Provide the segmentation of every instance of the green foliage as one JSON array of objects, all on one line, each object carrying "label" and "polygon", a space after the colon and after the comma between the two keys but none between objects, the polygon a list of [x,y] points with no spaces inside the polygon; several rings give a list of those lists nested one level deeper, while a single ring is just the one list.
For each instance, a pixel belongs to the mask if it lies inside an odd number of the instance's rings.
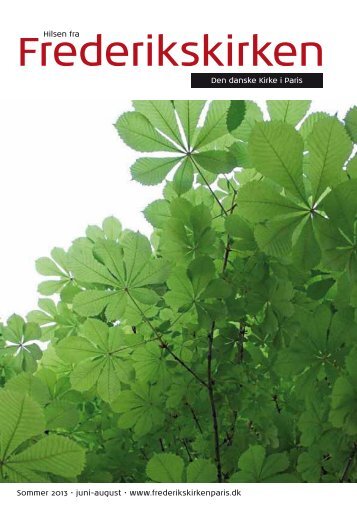
[{"label": "green foliage", "polygon": [[121,351],[117,346],[118,342],[122,339],[121,333],[121,329],[117,327],[108,328],[106,324],[98,320],[88,318],[81,328],[81,336],[64,338],[58,345],[56,352],[61,359],[70,364],[75,364],[70,376],[71,385],[74,389],[80,391],[86,391],[91,389],[95,386],[96,391],[99,397],[108,402],[114,401],[120,391],[122,383],[129,384],[131,370],[127,363],[122,357]]},{"label": "green foliage", "polygon": [[42,357],[42,352],[37,342],[41,339],[41,330],[38,324],[30,322],[26,322],[19,316],[15,314],[8,319],[6,326],[2,329],[2,338],[5,345],[0,352],[2,357],[10,368],[19,373],[23,371],[33,372],[37,366],[37,361]]},{"label": "green foliage", "polygon": [[47,279],[39,285],[39,308],[29,313],[26,321],[15,314],[0,329],[0,468],[2,481],[38,482],[76,479],[83,482],[355,482],[357,478],[357,341],[357,222],[356,107],[349,110],[344,121],[322,112],[308,114],[310,101],[267,101],[268,120],[253,101],[133,101],[133,110],[122,115],[114,126],[122,140],[141,155],[130,169],[134,180],[145,185],[163,184],[163,196],[146,207],[144,215],[154,231],[150,239],[137,232],[123,230],[119,221],[110,216],[100,226],[89,226],[84,236],[75,240],[68,251],[58,248],[36,262],[38,272]]},{"label": "green foliage", "polygon": [[[218,148],[216,143],[231,137],[229,131],[238,127],[243,120],[245,106],[242,100],[232,113],[230,109],[231,101],[213,101],[210,105],[202,128],[199,123],[205,101],[133,101],[135,112],[124,113],[118,120],[115,125],[119,135],[129,146],[141,152],[169,152],[171,157],[143,157],[138,159],[131,168],[131,172],[133,179],[145,185],[154,185],[162,182],[171,171],[175,169],[173,183],[177,196],[191,190],[195,174],[205,178],[205,171],[211,172],[215,174],[231,172],[235,165],[235,158],[229,151]],[[227,114],[230,121],[227,125]]]},{"label": "green foliage", "polygon": [[249,449],[243,453],[239,459],[238,464],[240,471],[234,474],[231,478],[231,482],[289,482],[289,476],[283,473],[289,466],[289,460],[286,453],[275,453],[266,457],[266,452],[264,447],[257,445],[249,446]]},{"label": "green foliage", "polygon": [[349,134],[353,142],[357,142],[357,107],[355,106],[349,110],[345,118],[345,123],[347,131]]},{"label": "green foliage", "polygon": [[152,480],[156,482],[171,483],[183,482],[196,483],[206,483],[215,482],[216,478],[216,467],[210,460],[204,459],[196,459],[188,464],[185,470],[185,464],[182,458],[171,453],[158,453],[153,456],[148,463],[146,469],[147,476]]},{"label": "green foliage", "polygon": [[[84,449],[75,442],[65,437],[57,435],[50,435],[41,437],[46,427],[46,421],[41,407],[26,394],[6,388],[0,391],[0,450],[1,462],[0,471],[2,479],[14,482],[47,482],[50,478],[49,474],[67,478],[74,478],[79,475],[84,466]],[[36,436],[34,443],[27,443]]]}]

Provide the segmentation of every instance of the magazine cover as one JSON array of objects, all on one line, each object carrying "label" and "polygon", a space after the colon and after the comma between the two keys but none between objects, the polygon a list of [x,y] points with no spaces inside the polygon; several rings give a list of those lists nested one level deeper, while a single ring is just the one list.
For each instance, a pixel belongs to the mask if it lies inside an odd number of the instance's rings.
[{"label": "magazine cover", "polygon": [[355,45],[356,5],[346,0],[333,7],[303,0],[295,5],[282,1],[241,3],[225,0],[218,3],[118,2],[15,0],[2,8],[1,150],[0,377],[0,497],[4,505],[150,505],[187,502],[191,505],[297,505],[314,500],[329,506],[353,500],[357,492],[357,129]]}]

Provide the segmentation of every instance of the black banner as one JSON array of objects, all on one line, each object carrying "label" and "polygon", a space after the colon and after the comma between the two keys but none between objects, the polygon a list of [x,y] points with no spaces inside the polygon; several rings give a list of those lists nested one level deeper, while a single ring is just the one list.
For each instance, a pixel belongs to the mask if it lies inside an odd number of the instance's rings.
[{"label": "black banner", "polygon": [[323,73],[191,73],[191,88],[323,88]]}]

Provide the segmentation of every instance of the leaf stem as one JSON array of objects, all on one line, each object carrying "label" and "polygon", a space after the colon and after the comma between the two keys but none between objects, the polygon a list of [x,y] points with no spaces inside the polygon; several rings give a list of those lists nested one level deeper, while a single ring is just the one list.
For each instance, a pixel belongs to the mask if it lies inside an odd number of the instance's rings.
[{"label": "leaf stem", "polygon": [[227,212],[223,206],[219,199],[210,185],[203,174],[200,168],[194,159],[190,154],[189,156],[192,162],[195,167],[206,185],[214,198],[222,210],[225,215],[227,215]]}]

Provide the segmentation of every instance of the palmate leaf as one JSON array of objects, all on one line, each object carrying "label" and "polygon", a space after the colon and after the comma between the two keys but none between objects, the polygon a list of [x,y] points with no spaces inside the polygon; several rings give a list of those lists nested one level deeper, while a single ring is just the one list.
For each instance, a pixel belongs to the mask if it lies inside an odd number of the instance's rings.
[{"label": "palmate leaf", "polygon": [[18,472],[23,468],[33,470],[40,472],[51,473],[59,476],[68,478],[75,477],[81,472],[84,466],[84,451],[76,442],[64,437],[55,435],[51,435],[42,439],[24,451],[12,457],[7,464],[10,470],[13,469]]},{"label": "palmate leaf", "polygon": [[33,322],[41,326],[42,339],[45,340],[56,338],[62,338],[71,334],[75,334],[78,327],[84,319],[77,314],[73,312],[71,307],[67,304],[63,302],[56,303],[50,299],[46,298],[38,301],[39,310],[30,311],[27,316],[28,322]]},{"label": "palmate leaf", "polygon": [[197,138],[193,146],[193,150],[201,150],[205,146],[225,135],[228,133],[227,124],[227,116],[231,101],[219,100],[217,101],[212,101],[209,106],[206,118],[204,124],[198,133]]},{"label": "palmate leaf", "polygon": [[357,404],[357,393],[356,386],[351,383],[350,378],[342,377],[336,380],[332,393],[332,398],[330,418],[331,423],[336,427],[343,428],[346,433],[350,435],[357,435],[357,420],[356,416]]},{"label": "palmate leaf", "polygon": [[220,300],[225,299],[231,295],[231,288],[229,284],[223,280],[215,277],[215,267],[213,261],[208,257],[201,256],[190,263],[187,270],[183,267],[178,267],[174,269],[167,282],[169,289],[164,297],[166,304],[176,312],[187,314],[189,311],[192,324],[198,324],[202,327],[209,326],[212,318],[217,319],[222,318],[225,314],[225,304]]},{"label": "palmate leaf", "polygon": [[293,257],[293,261],[296,265],[296,266],[304,271],[308,271],[320,263],[321,255],[321,250],[315,234],[314,224],[315,222],[311,216],[307,215],[303,220],[301,230],[295,243],[292,251]]},{"label": "palmate leaf", "polygon": [[0,390],[0,444],[2,461],[12,454],[22,443],[35,436],[41,433],[45,430],[45,420],[40,406],[27,395],[16,391]]},{"label": "palmate leaf", "polygon": [[268,110],[271,120],[275,120],[282,121],[291,125],[296,126],[304,117],[308,111],[312,102],[308,100],[268,100],[267,103]]},{"label": "palmate leaf", "polygon": [[98,284],[99,288],[86,290],[76,295],[73,302],[75,310],[82,316],[95,316],[99,314],[105,309],[107,318],[112,321],[125,318],[133,324],[138,322],[149,305],[155,305],[159,299],[156,293],[148,287],[152,285],[160,284],[167,278],[169,271],[169,264],[161,259],[153,258],[149,240],[139,233],[126,231],[122,236],[120,244],[111,240],[98,240],[92,249],[76,244],[69,251],[70,266],[75,278],[80,282]]},{"label": "palmate leaf", "polygon": [[238,189],[237,200],[237,207],[236,212],[245,219],[251,222],[263,222],[271,218],[275,218],[280,216],[284,216],[306,211],[306,207],[300,205],[280,194],[274,186],[267,180],[263,181],[252,181],[245,184]]},{"label": "palmate leaf", "polygon": [[322,299],[333,285],[335,284],[335,280],[332,278],[328,278],[320,280],[314,281],[308,286],[307,290],[307,294],[309,298],[316,300]]},{"label": "palmate leaf", "polygon": [[342,183],[335,187],[326,197],[323,201],[322,206],[324,210],[327,214],[331,221],[351,239],[353,244],[354,229],[354,225],[357,214],[357,180],[350,180]]},{"label": "palmate leaf", "polygon": [[352,312],[346,311],[338,311],[332,315],[328,305],[321,305],[312,313],[305,315],[304,332],[304,337],[299,336],[291,341],[289,347],[281,349],[278,354],[275,364],[276,371],[282,378],[291,378],[291,376],[301,374],[301,377],[305,379],[307,383],[305,387],[305,397],[308,390],[308,385],[315,382],[320,375],[327,378],[331,381],[335,381],[338,374],[338,369],[343,365],[346,352],[345,343],[349,341],[355,332],[355,326]]},{"label": "palmate leaf", "polygon": [[54,248],[51,252],[51,258],[47,257],[42,257],[36,260],[36,268],[38,273],[44,276],[56,277],[56,279],[39,283],[38,290],[41,295],[50,295],[57,293],[65,292],[66,288],[68,289],[73,285],[67,263],[67,254],[62,248]]},{"label": "palmate leaf", "polygon": [[152,101],[148,100],[134,100],[133,104],[136,111],[144,115],[158,130],[162,132],[180,146],[184,148],[175,115],[175,110],[173,102],[169,100],[156,100]]},{"label": "palmate leaf", "polygon": [[[354,110],[341,122],[321,112],[305,117],[308,101],[269,101],[270,122],[265,122],[260,107],[249,101],[230,101],[226,116],[221,101],[134,101],[135,111],[119,120],[122,137],[143,156],[132,168],[134,178],[150,185],[168,179],[162,198],[147,207],[144,215],[154,229],[151,241],[139,234],[122,230],[116,218],[108,217],[101,226],[89,225],[84,236],[75,241],[69,253],[58,251],[61,258],[42,258],[37,267],[49,279],[40,289],[47,294],[58,291],[62,302],[42,298],[38,310],[29,313],[30,326],[19,316],[0,326],[0,399],[0,481],[104,481],[115,482],[174,481],[198,483],[219,481],[214,450],[219,444],[223,480],[265,482],[286,481],[356,482],[355,460],[357,380],[356,344],[357,312],[357,159],[346,150],[354,144]],[[30,341],[38,338],[38,325],[50,343],[39,361]],[[206,376],[211,375],[219,435],[213,431],[212,410]],[[83,442],[90,450],[86,468],[80,476],[83,452],[75,442]],[[333,125],[328,137],[322,126]],[[345,158],[332,150],[344,148]],[[73,442],[60,436],[71,432]]]},{"label": "palmate leaf", "polygon": [[297,466],[297,470],[301,475],[303,479],[307,482],[319,482],[321,475],[321,469],[323,462],[323,452],[316,446],[312,446],[308,452],[304,452],[299,456]]},{"label": "palmate leaf", "polygon": [[266,179],[261,181],[253,180],[243,185],[238,189],[237,198],[237,206],[235,213],[249,221],[257,224],[254,229],[255,238],[260,249],[269,254],[278,257],[285,257],[292,251],[292,259],[298,268],[304,271],[310,270],[320,262],[321,252],[314,226],[316,221],[321,220],[320,216],[311,212],[307,204],[295,202],[279,192],[274,185]]},{"label": "palmate leaf", "polygon": [[136,375],[136,379],[140,382],[159,383],[162,385],[166,385],[170,380],[170,374],[167,367],[164,350],[159,347],[159,343],[150,342],[139,347],[138,346],[132,355]]},{"label": "palmate leaf", "polygon": [[322,247],[323,255],[323,265],[335,271],[343,271],[355,254],[353,246],[345,235],[341,234],[340,230],[330,221],[319,221],[318,228],[319,240]]},{"label": "palmate leaf", "polygon": [[246,102],[242,100],[232,100],[230,104],[227,115],[227,127],[229,132],[235,131],[242,123],[245,117],[246,113]]},{"label": "palmate leaf", "polygon": [[330,118],[330,117],[327,113],[321,112],[316,112],[307,116],[302,123],[299,129],[299,133],[303,138],[305,143],[314,126],[319,120]]},{"label": "palmate leaf", "polygon": [[0,391],[0,440],[1,470],[2,476],[11,481],[18,482],[43,482],[47,477],[37,473],[52,473],[61,477],[74,478],[83,470],[85,452],[78,444],[65,437],[52,435],[42,438],[16,454],[16,450],[31,438],[38,436],[45,430],[45,419],[41,407],[26,394],[7,389]]},{"label": "palmate leaf", "polygon": [[292,246],[292,236],[301,218],[292,217],[282,218],[283,219],[269,221],[264,224],[258,224],[253,232],[257,243],[260,249],[270,255],[278,257],[285,257],[291,252]]},{"label": "palmate leaf", "polygon": [[18,372],[26,371],[27,372],[34,372],[37,365],[37,361],[42,357],[42,352],[36,341],[43,339],[40,327],[36,322],[26,322],[23,318],[15,314],[8,319],[7,324],[2,331],[3,337],[7,343],[2,350],[2,354],[9,357],[12,367]]},{"label": "palmate leaf", "polygon": [[306,173],[310,181],[312,194],[313,203],[315,203],[321,195],[328,187],[333,188],[342,181],[344,175],[342,169],[352,150],[352,143],[344,127],[336,117],[330,117],[317,121],[314,125],[312,131],[307,140],[307,146],[309,151],[308,160],[306,167]]},{"label": "palmate leaf", "polygon": [[330,269],[338,271],[347,271],[352,281],[357,279],[357,266],[355,224],[357,209],[356,198],[357,200],[357,180],[352,179],[336,186],[327,196],[323,201],[321,205],[325,212],[329,216],[328,220],[319,219],[316,223],[316,228],[323,255],[322,256],[323,265]]},{"label": "palmate leaf", "polygon": [[252,130],[256,123],[257,122],[262,122],[264,118],[263,117],[263,113],[259,107],[255,102],[251,101],[245,101],[245,110],[244,117],[241,123],[237,125],[234,129],[229,128],[231,135],[245,143],[249,140]]},{"label": "palmate leaf", "polygon": [[186,479],[188,483],[209,483],[216,482],[217,478],[217,471],[216,467],[210,460],[206,459],[196,459],[189,463],[187,467],[187,475]]},{"label": "palmate leaf", "polygon": [[[205,101],[133,101],[136,112],[126,113],[120,117],[115,125],[120,136],[129,146],[142,152],[169,152],[171,157],[156,156],[139,158],[130,169],[133,179],[145,185],[155,185],[161,182],[174,170],[173,187],[178,196],[192,188],[195,173],[207,170],[215,174],[230,172],[236,165],[235,158],[231,153],[225,150],[210,149],[214,143],[221,138],[229,136],[227,125],[227,117],[230,101],[213,101],[209,104],[203,127],[198,127],[199,118],[205,105]],[[177,156],[171,156],[174,151]]]},{"label": "palmate leaf", "polygon": [[152,481],[160,483],[175,483],[184,482],[185,477],[187,483],[211,483],[216,481],[217,477],[217,471],[215,466],[209,459],[196,459],[188,464],[188,465],[185,471],[185,464],[182,458],[172,453],[155,453],[153,457],[148,461],[146,468],[146,474]]},{"label": "palmate leaf", "polygon": [[191,157],[185,157],[175,173],[173,180],[173,186],[178,196],[182,195],[188,191],[193,187],[194,177],[194,166]]},{"label": "palmate leaf", "polygon": [[133,179],[144,185],[155,185],[162,182],[169,173],[182,159],[176,157],[166,158],[168,157],[158,158],[151,158],[145,157],[137,160],[131,167],[131,174]]},{"label": "palmate leaf", "polygon": [[171,201],[170,206],[170,219],[165,221],[160,239],[160,250],[165,258],[175,263],[184,260],[190,260],[201,255],[205,255],[212,252],[212,248],[215,242],[216,235],[212,227],[212,217],[209,208],[203,204],[194,206],[186,199],[182,198],[178,198]]},{"label": "palmate leaf", "polygon": [[331,402],[331,409],[329,418],[334,427],[341,428],[349,435],[357,435],[357,376],[356,372],[357,362],[357,347],[355,346],[347,357],[346,360],[346,374],[337,379],[332,391]]},{"label": "palmate leaf", "polygon": [[118,422],[119,428],[126,429],[132,428],[137,439],[140,438],[162,425],[164,421],[165,415],[163,411],[163,401],[160,389],[156,386],[150,386],[146,384],[141,384],[137,383],[131,385],[130,390],[122,391],[112,404],[112,409],[120,414]]},{"label": "palmate leaf", "polygon": [[30,398],[38,403],[43,407],[49,400],[50,394],[47,386],[43,383],[41,379],[28,372],[23,372],[13,377],[7,381],[5,385],[6,390],[10,390],[12,392],[18,392],[22,394],[28,394]]},{"label": "palmate leaf", "polygon": [[199,302],[200,298],[204,296],[204,292],[208,285],[213,280],[215,273],[215,269],[213,261],[208,257],[201,256],[191,262],[187,271],[185,268],[181,267],[176,268],[168,279],[167,284],[170,289],[165,296],[165,299],[169,306],[179,309],[183,307],[187,309]]},{"label": "palmate leaf", "polygon": [[170,306],[172,305],[174,308],[178,309],[182,307],[189,308],[192,306],[195,298],[194,290],[192,284],[187,275],[186,269],[182,267],[183,268],[177,268],[173,271],[168,280],[168,286],[170,290],[165,296],[166,303]]},{"label": "palmate leaf", "polygon": [[115,241],[119,240],[121,236],[122,228],[120,221],[113,216],[109,216],[104,219],[102,223],[102,227],[95,225],[89,225],[86,230],[86,236],[91,242],[95,242],[100,239],[107,239]]},{"label": "palmate leaf", "polygon": [[179,483],[183,481],[184,461],[180,457],[175,455],[171,453],[160,453],[153,456],[148,463],[146,469],[146,473],[148,477],[152,480],[156,482],[173,483]]},{"label": "palmate leaf", "polygon": [[239,459],[238,464],[240,471],[236,473],[231,477],[230,482],[288,482],[291,480],[289,475],[283,473],[289,466],[289,460],[286,453],[277,453],[267,456],[264,447],[257,445],[252,445],[247,451],[243,453]]},{"label": "palmate leaf", "polygon": [[103,232],[104,234],[104,238],[107,239],[117,241],[120,237],[122,231],[122,227],[120,221],[113,216],[109,216],[103,220],[102,227]]},{"label": "palmate leaf", "polygon": [[3,330],[3,335],[6,340],[15,344],[24,344],[31,341],[41,339],[41,330],[37,324],[33,323],[26,323],[24,319],[20,315],[13,314],[7,321],[7,326]]},{"label": "palmate leaf", "polygon": [[[234,156],[236,160],[236,164],[238,168],[253,169],[253,163],[250,158],[248,150],[248,143],[240,141],[233,143],[229,148],[230,151]],[[238,173],[239,176],[242,173]]]},{"label": "palmate leaf", "polygon": [[303,202],[306,202],[302,168],[303,154],[303,140],[294,127],[279,121],[273,121],[271,122],[257,123],[253,129],[250,139],[249,144],[250,155],[256,169],[262,174],[283,187],[293,195]]},{"label": "palmate leaf", "polygon": [[230,236],[237,239],[237,245],[240,251],[256,250],[257,246],[255,240],[252,226],[236,214],[232,214],[226,218],[225,223],[226,230]]},{"label": "palmate leaf", "polygon": [[54,400],[45,407],[46,426],[47,430],[55,429],[73,429],[77,425],[79,421],[80,413],[75,404],[64,400]]},{"label": "palmate leaf", "polygon": [[301,436],[300,440],[302,445],[306,447],[310,446],[321,437],[327,426],[327,419],[328,409],[321,399],[310,395],[306,400],[306,409],[299,418],[298,423],[298,427],[301,432]]},{"label": "palmate leaf", "polygon": [[275,311],[287,317],[291,316],[294,312],[294,307],[292,301],[294,295],[294,291],[292,283],[286,280],[282,281],[271,279],[268,284],[267,287],[268,292],[267,296],[267,300],[270,304],[271,308]]},{"label": "palmate leaf", "polygon": [[142,152],[168,151],[173,152],[177,151],[176,147],[156,130],[146,116],[138,112],[127,112],[120,117],[115,125],[118,133],[125,143],[132,148]]},{"label": "palmate leaf", "polygon": [[154,201],[147,206],[143,212],[146,219],[150,224],[154,227],[162,228],[165,224],[167,219],[171,217],[170,208],[169,202],[163,199],[158,200]]},{"label": "palmate leaf", "polygon": [[56,347],[56,352],[60,358],[69,363],[74,364],[74,368],[70,377],[72,386],[75,390],[82,391],[86,391],[95,387],[97,394],[105,401],[110,403],[119,395],[122,383],[129,384],[132,371],[131,366],[122,357],[120,350],[123,346],[123,337],[119,326],[109,328],[106,324],[98,320],[93,319],[89,319],[83,324],[79,337],[71,336],[63,339]]},{"label": "palmate leaf", "polygon": [[174,106],[179,118],[182,125],[183,129],[185,135],[186,145],[189,150],[194,146],[197,134],[197,128],[200,116],[205,105],[206,101],[200,100],[174,100]]},{"label": "palmate leaf", "polygon": [[228,173],[232,171],[236,166],[236,162],[235,158],[231,152],[220,150],[211,150],[209,151],[205,151],[192,156],[193,159],[198,165],[206,170],[215,174]]}]

